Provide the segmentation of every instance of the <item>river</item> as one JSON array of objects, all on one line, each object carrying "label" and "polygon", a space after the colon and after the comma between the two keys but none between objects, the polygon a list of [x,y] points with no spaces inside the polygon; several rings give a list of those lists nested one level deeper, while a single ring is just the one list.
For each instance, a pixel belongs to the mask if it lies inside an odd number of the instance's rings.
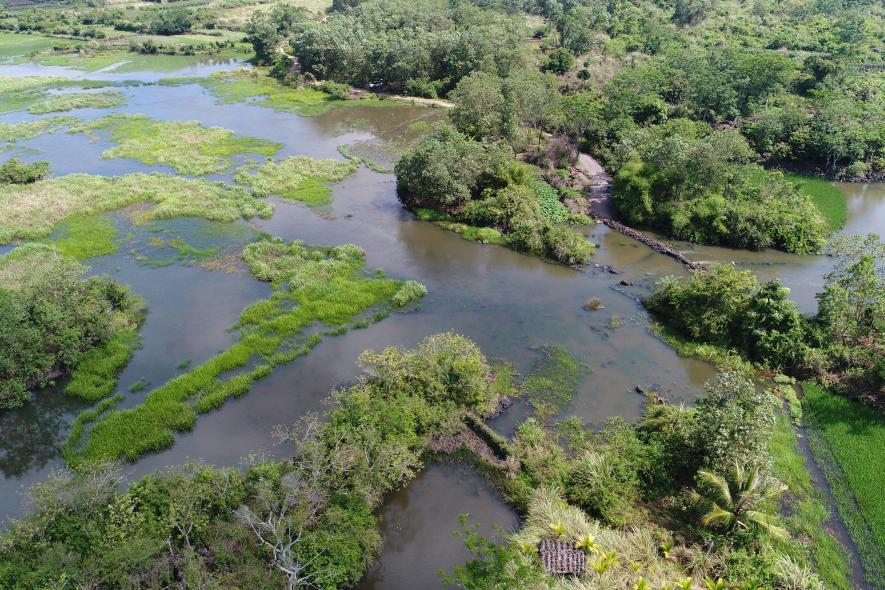
[{"label": "river", "polygon": [[[599,423],[611,416],[637,417],[645,400],[634,388],[655,389],[674,402],[692,402],[716,370],[702,361],[680,357],[648,331],[649,318],[638,302],[662,275],[686,273],[681,264],[599,224],[586,229],[588,240],[601,245],[590,267],[580,272],[499,247],[477,244],[414,218],[396,200],[394,176],[363,168],[333,187],[333,203],[324,210],[312,210],[296,202],[272,199],[277,210],[271,219],[238,223],[236,230],[193,219],[165,221],[136,228],[124,212],[109,214],[128,243],[118,253],[89,260],[92,272],[109,274],[146,300],[150,309],[142,331],[142,344],[119,379],[124,408],[138,403],[150,389],[181,373],[184,361],[197,365],[233,343],[230,329],[245,306],[268,296],[271,289],[243,272],[225,272],[177,262],[163,265],[137,260],[153,232],[187,236],[191,243],[234,251],[258,231],[313,244],[356,243],[367,251],[367,266],[383,268],[389,276],[421,280],[430,291],[416,311],[394,315],[369,327],[326,339],[308,355],[278,369],[246,394],[199,418],[193,431],[178,436],[174,447],[125,467],[131,478],[195,458],[217,465],[236,465],[249,453],[280,457],[288,451],[273,444],[272,427],[293,422],[310,410],[320,410],[328,391],[357,377],[356,357],[365,349],[395,345],[409,348],[431,333],[453,330],[474,339],[488,356],[507,359],[525,374],[538,358],[541,346],[560,343],[592,369],[564,414],[576,415],[588,423]],[[142,85],[122,87],[129,104],[115,111],[145,114],[159,119],[192,119],[285,144],[278,156],[340,157],[336,147],[346,143],[381,155],[392,153],[412,121],[432,122],[444,116],[441,110],[408,105],[337,108],[317,117],[302,117],[250,104],[218,105],[200,84],[177,86]],[[459,513],[468,513],[489,532],[493,523],[510,530],[518,525],[513,513],[481,479],[462,466],[434,465],[386,502],[381,514],[385,549],[361,587],[383,589],[442,586],[435,572],[465,561],[463,541],[452,537]],[[35,401],[20,410],[0,412],[0,519],[18,516],[26,509],[22,491],[64,465],[58,452],[72,420],[85,404],[64,398],[60,386],[37,393]],[[831,263],[826,257],[796,256],[770,251],[754,253],[676,243],[691,259],[729,261],[752,270],[762,279],[780,277],[806,312],[814,312],[814,295]],[[138,171],[172,171],[124,159],[101,160],[107,142],[61,133],[20,142],[14,152],[26,161],[49,159],[53,175],[80,172],[109,175]],[[881,230],[885,225],[885,186],[840,185],[849,203],[848,233]],[[202,75],[237,63],[201,65],[175,74],[93,74],[27,65],[0,67],[0,75],[47,74],[151,82],[170,75]],[[503,416],[496,426],[506,434],[516,422],[516,415]],[[92,119],[112,111],[84,109],[70,114]],[[585,311],[582,304],[596,296],[605,307],[595,312]],[[12,113],[0,117],[5,123],[34,118],[28,114]],[[151,386],[133,393],[129,387],[143,379]],[[624,319],[621,328],[609,327],[614,314]],[[231,175],[214,175],[213,179],[231,181]]]}]

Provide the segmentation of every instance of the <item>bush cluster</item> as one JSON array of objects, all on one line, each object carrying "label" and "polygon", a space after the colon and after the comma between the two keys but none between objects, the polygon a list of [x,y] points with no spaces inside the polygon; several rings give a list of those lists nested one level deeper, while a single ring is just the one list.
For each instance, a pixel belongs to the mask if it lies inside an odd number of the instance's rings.
[{"label": "bush cluster", "polygon": [[110,280],[96,277],[83,278],[84,269],[80,264],[63,257],[50,247],[29,244],[20,246],[0,258],[0,275],[3,279],[0,289],[0,380],[0,409],[20,406],[30,398],[29,390],[71,370],[93,349],[112,339],[116,333],[137,323],[138,307],[125,288]]},{"label": "bush cluster", "polygon": [[509,245],[515,249],[546,257],[573,266],[587,264],[594,248],[581,234],[563,224],[568,218],[568,213],[552,187],[538,179],[530,167],[515,160],[511,148],[505,143],[479,142],[448,126],[442,126],[403,156],[396,166],[398,197],[410,209],[427,209],[444,213],[459,221],[473,226],[492,227],[500,231]]}]

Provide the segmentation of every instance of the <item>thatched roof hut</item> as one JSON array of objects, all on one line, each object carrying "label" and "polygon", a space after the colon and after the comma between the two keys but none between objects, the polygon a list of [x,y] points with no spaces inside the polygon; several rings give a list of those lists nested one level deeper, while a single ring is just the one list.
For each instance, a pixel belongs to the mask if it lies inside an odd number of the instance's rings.
[{"label": "thatched roof hut", "polygon": [[542,540],[538,547],[542,567],[547,573],[565,575],[577,575],[583,573],[586,559],[584,551],[576,548],[575,543],[560,541]]}]

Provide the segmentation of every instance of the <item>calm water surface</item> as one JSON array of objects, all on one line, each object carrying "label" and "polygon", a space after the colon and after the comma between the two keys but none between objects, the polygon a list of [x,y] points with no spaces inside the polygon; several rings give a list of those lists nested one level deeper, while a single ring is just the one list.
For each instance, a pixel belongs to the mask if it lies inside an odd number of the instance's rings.
[{"label": "calm water surface", "polygon": [[[230,329],[244,307],[269,295],[271,289],[235,267],[226,272],[205,269],[186,261],[157,266],[164,254],[149,251],[150,236],[182,236],[195,245],[235,252],[258,231],[315,244],[356,243],[367,251],[367,267],[382,267],[390,277],[419,279],[430,291],[417,311],[394,315],[368,328],[325,339],[309,355],[277,370],[245,395],[198,419],[193,431],[179,435],[173,448],[125,467],[133,477],[196,458],[218,465],[234,465],[251,452],[279,457],[289,450],[273,445],[271,427],[294,421],[308,411],[320,410],[329,390],[357,378],[356,358],[364,349],[395,345],[409,348],[436,331],[454,330],[475,340],[489,356],[508,359],[524,373],[530,370],[544,344],[562,344],[592,368],[566,413],[596,424],[611,416],[637,417],[644,401],[634,387],[654,388],[673,401],[692,402],[715,370],[699,360],[681,358],[647,331],[649,319],[638,302],[661,276],[686,272],[678,263],[600,225],[586,229],[589,240],[601,245],[593,263],[616,268],[615,275],[593,265],[582,273],[499,247],[476,244],[416,219],[397,204],[394,176],[363,169],[334,186],[333,204],[322,210],[311,210],[298,203],[273,199],[277,211],[271,219],[240,223],[240,231],[223,230],[201,220],[174,220],[136,229],[124,212],[111,214],[125,242],[118,253],[88,261],[93,273],[109,273],[147,301],[149,312],[142,331],[142,345],[119,379],[124,408],[137,404],[150,389],[181,373],[184,361],[200,364],[236,340]],[[120,88],[130,101],[120,112],[143,113],[160,119],[192,119],[285,144],[280,156],[340,157],[336,148],[344,143],[388,166],[417,127],[442,118],[439,110],[408,106],[339,108],[308,119],[254,105],[219,105],[198,85],[175,87],[145,85]],[[431,588],[442,586],[435,572],[465,561],[463,543],[449,534],[459,528],[456,515],[466,512],[485,526],[517,527],[515,516],[480,478],[460,465],[434,465],[387,501],[381,513],[385,550],[361,587],[368,589]],[[22,490],[63,465],[58,452],[73,418],[85,406],[50,388],[23,409],[0,413],[0,519],[22,514]],[[730,261],[752,270],[762,279],[781,278],[805,311],[814,312],[814,294],[832,263],[825,257],[799,257],[771,251],[753,253],[676,243],[694,259]],[[60,132],[20,143],[16,148],[26,160],[49,159],[54,175],[81,172],[110,175],[138,171],[172,171],[127,160],[104,160],[99,156],[110,144]],[[847,232],[881,231],[885,224],[885,187],[842,185],[850,208]],[[0,65],[0,75],[60,74],[54,68]],[[495,422],[500,431],[510,433],[524,412],[519,408]],[[235,64],[208,64],[174,75],[200,75]],[[90,78],[133,79],[135,74],[87,74],[65,72]],[[583,302],[598,296],[605,308],[595,312],[582,310]],[[71,114],[91,118],[114,112],[85,109]],[[151,385],[142,392],[130,392],[128,387],[142,379]],[[7,122],[33,118],[28,114],[13,113],[0,117]],[[615,315],[624,323],[619,329],[609,327]],[[150,81],[167,76],[152,74],[138,77]],[[231,181],[231,173],[212,177]]]}]

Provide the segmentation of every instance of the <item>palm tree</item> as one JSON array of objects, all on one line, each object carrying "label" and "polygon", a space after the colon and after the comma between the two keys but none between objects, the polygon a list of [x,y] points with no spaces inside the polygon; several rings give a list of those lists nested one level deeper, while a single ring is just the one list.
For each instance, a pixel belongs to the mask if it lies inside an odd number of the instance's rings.
[{"label": "palm tree", "polygon": [[736,462],[725,476],[701,469],[697,474],[701,484],[700,491],[692,491],[692,498],[701,511],[701,521],[704,526],[723,529],[727,534],[738,528],[747,529],[753,527],[760,528],[779,538],[786,538],[788,534],[786,530],[773,524],[773,515],[754,509],[763,501],[776,498],[787,488],[781,482],[760,476],[757,469],[747,468]]}]

